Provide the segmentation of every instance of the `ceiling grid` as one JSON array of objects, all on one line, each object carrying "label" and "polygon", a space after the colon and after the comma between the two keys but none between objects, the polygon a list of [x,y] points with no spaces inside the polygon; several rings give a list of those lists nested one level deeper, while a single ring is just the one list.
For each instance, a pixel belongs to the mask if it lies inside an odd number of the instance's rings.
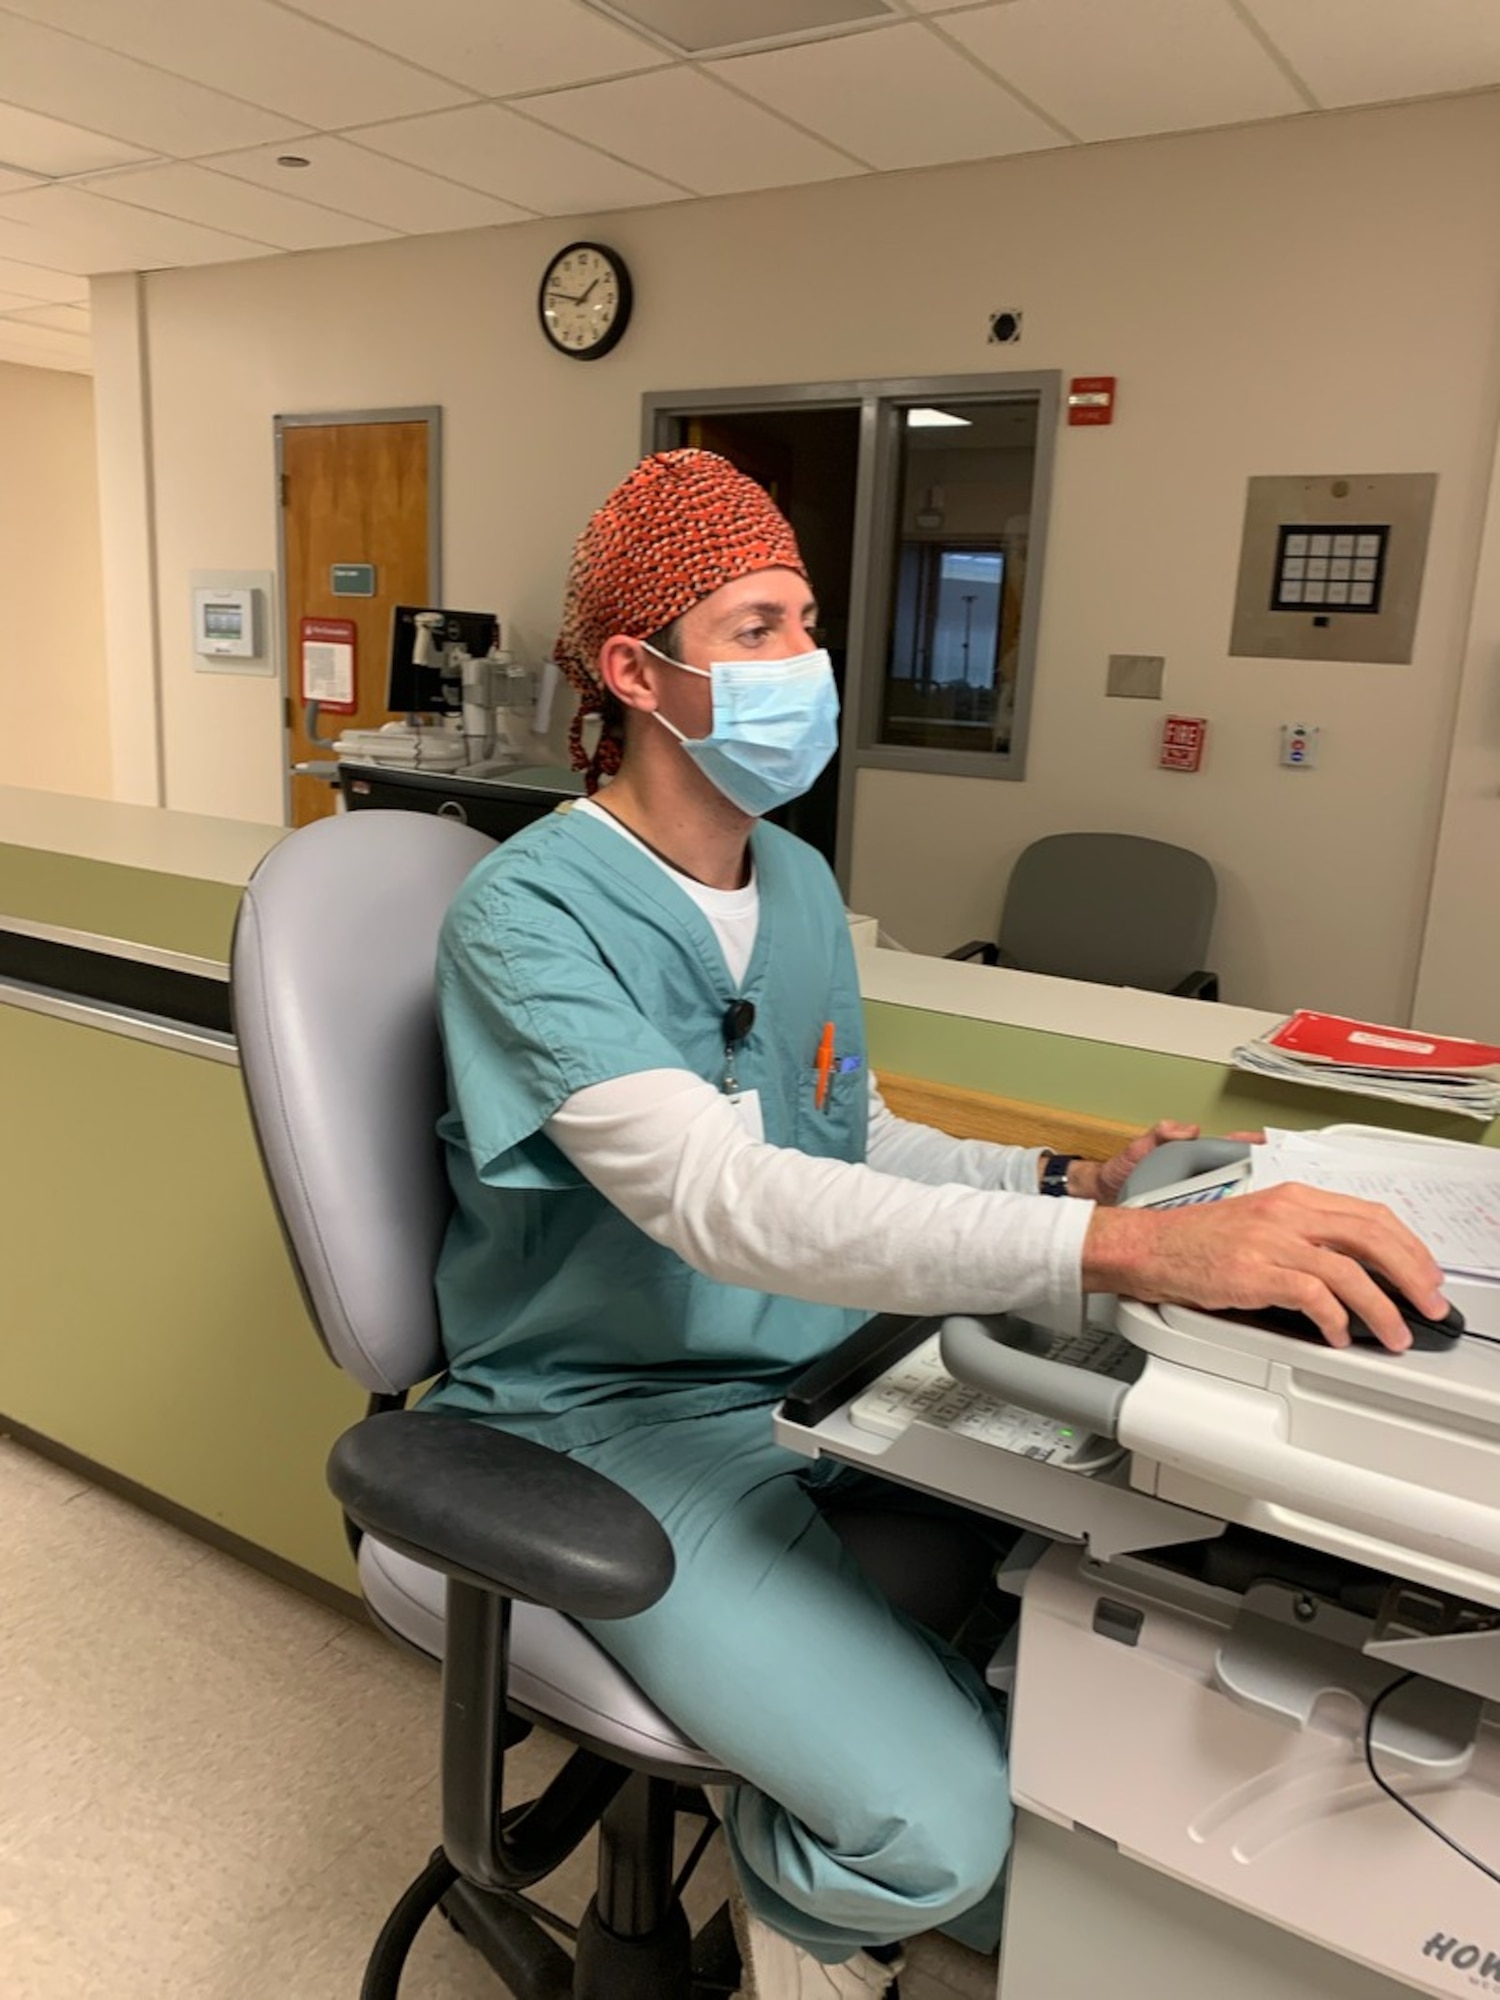
[{"label": "ceiling grid", "polygon": [[0,0],[0,359],[80,371],[91,367],[87,278],[100,273],[210,263],[816,182],[1500,86],[1500,8],[1484,0],[1176,0],[421,0],[49,0]]}]

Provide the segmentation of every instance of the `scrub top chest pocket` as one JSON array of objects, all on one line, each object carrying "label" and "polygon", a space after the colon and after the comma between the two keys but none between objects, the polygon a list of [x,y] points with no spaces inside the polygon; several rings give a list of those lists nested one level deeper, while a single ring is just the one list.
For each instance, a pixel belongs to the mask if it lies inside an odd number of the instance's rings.
[{"label": "scrub top chest pocket", "polygon": [[864,1158],[868,1108],[868,1080],[863,1036],[859,1025],[835,1019],[822,1023],[815,1036],[814,1045],[798,1074],[796,1147],[810,1155],[858,1161]]}]

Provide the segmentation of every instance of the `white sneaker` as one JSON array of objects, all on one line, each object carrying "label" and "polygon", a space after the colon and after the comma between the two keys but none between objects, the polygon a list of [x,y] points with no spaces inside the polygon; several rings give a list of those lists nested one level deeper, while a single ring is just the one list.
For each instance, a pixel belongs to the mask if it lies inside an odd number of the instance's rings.
[{"label": "white sneaker", "polygon": [[730,1900],[731,1918],[742,1961],[742,1981],[738,2000],[885,2000],[893,1993],[901,1962],[881,1964],[862,1951],[840,1965],[821,1962],[751,1914],[736,1889]]}]

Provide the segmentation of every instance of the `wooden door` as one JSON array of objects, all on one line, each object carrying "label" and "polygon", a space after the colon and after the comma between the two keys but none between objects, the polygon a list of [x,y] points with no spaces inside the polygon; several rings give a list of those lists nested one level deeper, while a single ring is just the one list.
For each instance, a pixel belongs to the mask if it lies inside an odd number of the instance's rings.
[{"label": "wooden door", "polygon": [[[332,752],[309,742],[301,697],[300,636],[302,618],[350,619],[357,629],[356,712],[320,715],[319,733],[328,739],[346,728],[375,728],[393,717],[386,700],[392,610],[398,604],[426,604],[430,589],[430,424],[426,418],[285,425],[281,431],[288,698],[286,741],[288,765],[331,759]],[[297,827],[335,812],[334,786],[319,778],[293,775],[290,786],[291,823]],[[375,595],[334,595],[334,565],[373,565]]]}]

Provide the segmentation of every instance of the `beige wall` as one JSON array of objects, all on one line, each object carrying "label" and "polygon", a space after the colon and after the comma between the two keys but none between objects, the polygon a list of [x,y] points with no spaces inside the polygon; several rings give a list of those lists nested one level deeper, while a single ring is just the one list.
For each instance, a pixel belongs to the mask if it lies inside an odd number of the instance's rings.
[{"label": "beige wall", "polygon": [[[270,682],[194,674],[185,641],[188,571],[275,564],[272,415],[437,402],[445,409],[445,600],[499,609],[532,658],[551,640],[568,546],[584,515],[636,456],[643,391],[1022,367],[1119,376],[1115,427],[1060,432],[1029,773],[1025,784],[861,774],[851,899],[916,948],[938,949],[992,929],[1009,861],[1027,839],[1067,826],[1124,828],[1198,846],[1220,870],[1223,909],[1214,954],[1228,997],[1248,1005],[1315,1004],[1401,1019],[1414,992],[1500,405],[1500,258],[1491,209],[1500,157],[1500,98],[1485,96],[611,215],[151,276],[145,286],[166,803],[260,819],[281,812],[279,691]],[[1413,665],[1390,667],[1231,661],[1226,652],[1246,479],[1254,473],[1435,471],[1438,503]],[[596,232],[623,250],[637,279],[636,323],[614,356],[583,367],[552,355],[534,323],[537,274],[556,244]],[[1197,778],[1159,773],[1152,748],[1165,707],[1210,718],[1208,766]],[[1167,655],[1166,705],[1105,700],[1105,660],[1113,650]],[[1291,720],[1322,728],[1322,764],[1315,774],[1277,768],[1278,725]],[[1025,309],[1025,341],[1004,351],[985,345],[986,314],[1003,305]]]},{"label": "beige wall", "polygon": [[1444,805],[1413,1016],[1416,1021],[1492,1042],[1500,1042],[1500,460],[1497,456],[1477,582],[1465,648]]},{"label": "beige wall", "polygon": [[98,490],[95,465],[93,384],[71,373],[0,363],[0,627],[5,637],[0,662],[0,707],[7,721],[0,738],[0,783],[109,797],[111,774],[103,637]]},{"label": "beige wall", "polygon": [[145,311],[145,279],[126,272],[95,279],[91,286],[98,416],[97,441],[105,606],[104,644],[113,757],[114,797],[121,802],[150,806],[166,804],[161,745],[164,720],[160,695],[148,335]]}]

